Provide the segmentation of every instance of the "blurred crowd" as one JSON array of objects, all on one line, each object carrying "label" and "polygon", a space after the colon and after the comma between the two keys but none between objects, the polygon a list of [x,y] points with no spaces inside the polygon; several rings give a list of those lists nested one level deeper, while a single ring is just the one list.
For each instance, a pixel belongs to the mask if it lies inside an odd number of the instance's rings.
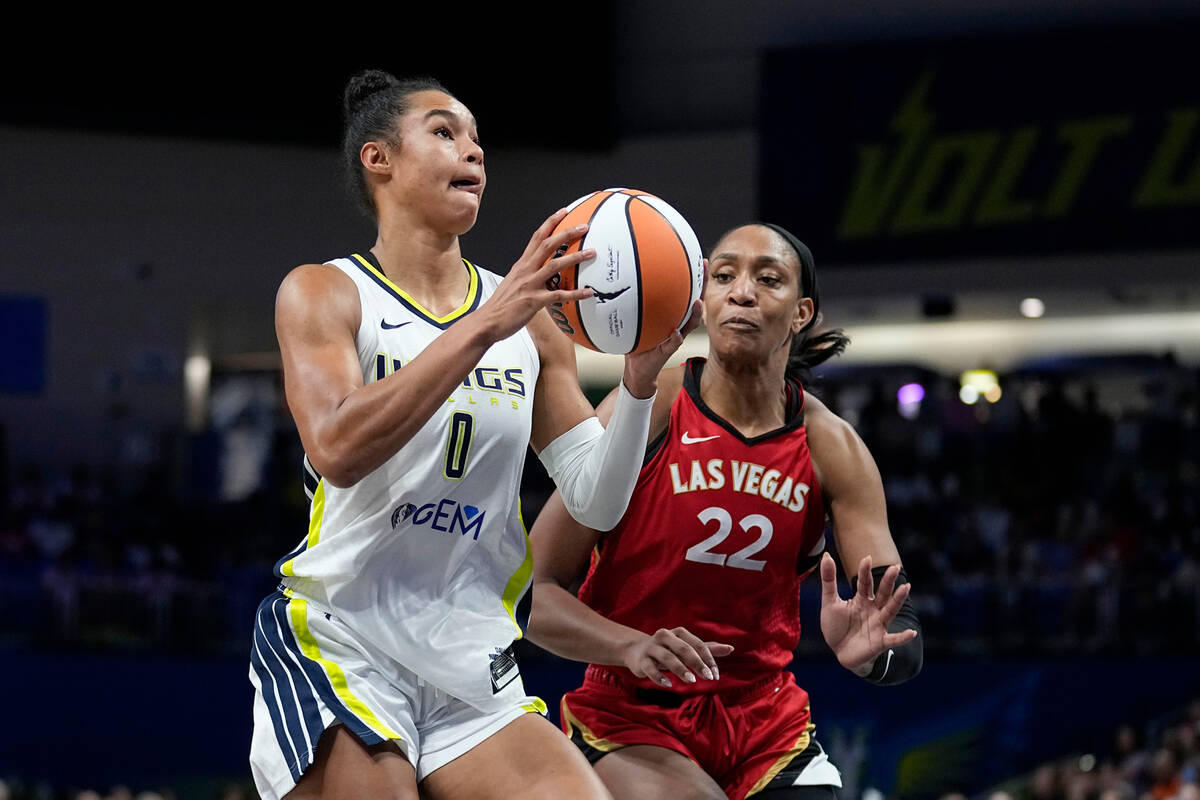
[{"label": "blurred crowd", "polygon": [[[1079,754],[1040,765],[1027,775],[1013,779],[980,796],[978,800],[1200,800],[1200,699],[1186,707],[1141,727],[1126,722],[1115,729],[1109,752],[1100,754]],[[943,796],[940,800],[968,800],[964,794],[952,793]]]},{"label": "blurred crowd", "polygon": [[[1200,652],[1200,372],[1164,359],[1117,368],[1095,364],[1082,371],[1034,371],[1002,377],[1003,392],[996,402],[963,403],[956,378],[898,374],[887,378],[831,377],[814,382],[814,391],[853,423],[876,456],[887,493],[890,525],[909,575],[929,646],[935,649],[1028,655],[1063,653],[1162,654]],[[927,383],[919,409],[897,406],[897,385],[922,378]]]},{"label": "blurred crowd", "polygon": [[[1103,369],[1001,375],[1002,395],[994,402],[963,403],[955,377],[890,370],[817,373],[810,390],[853,424],[876,456],[888,496],[890,525],[905,563],[930,649],[960,652],[1165,654],[1200,651],[1200,443],[1197,371],[1164,359],[1117,374]],[[0,608],[18,608],[21,614],[0,614],[0,639],[32,644],[243,650],[246,625],[259,599],[272,588],[271,565],[305,534],[308,508],[300,477],[301,446],[284,413],[252,414],[229,413],[230,424],[173,440],[159,448],[160,458],[137,469],[78,467],[59,474],[33,463],[7,464],[0,497]],[[530,523],[551,487],[536,458],[528,458],[523,492],[526,523]],[[921,402],[898,403],[898,387],[918,380],[923,384]]]},{"label": "blurred crowd", "polygon": [[[255,433],[267,445],[254,454],[255,481],[242,492],[227,492],[228,443],[247,439],[238,428],[167,437],[157,448],[160,457],[147,464],[78,465],[60,472],[30,462],[13,466],[0,492],[0,610],[19,609],[0,618],[0,642],[36,646],[128,649],[142,647],[188,652],[245,651],[249,624],[258,601],[274,587],[272,564],[306,533],[308,510],[300,475],[302,451],[289,419],[275,418]],[[229,471],[246,471],[236,463]]]}]

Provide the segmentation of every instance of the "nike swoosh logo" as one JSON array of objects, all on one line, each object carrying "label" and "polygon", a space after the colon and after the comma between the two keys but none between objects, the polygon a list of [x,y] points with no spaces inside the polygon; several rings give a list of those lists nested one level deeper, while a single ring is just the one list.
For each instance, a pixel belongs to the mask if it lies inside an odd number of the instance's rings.
[{"label": "nike swoosh logo", "polygon": [[689,436],[688,432],[685,431],[681,437],[681,442],[686,445],[703,442],[719,438],[720,435],[716,435],[704,437],[696,437],[694,438]]},{"label": "nike swoosh logo", "polygon": [[889,648],[885,664],[885,668],[883,672],[880,676],[881,681],[886,675],[890,666],[890,664],[894,654],[894,650]]},{"label": "nike swoosh logo", "polygon": [[382,329],[387,330],[391,330],[402,327],[406,325],[411,323],[412,320],[396,324],[390,324],[385,320],[381,320],[381,325]]}]

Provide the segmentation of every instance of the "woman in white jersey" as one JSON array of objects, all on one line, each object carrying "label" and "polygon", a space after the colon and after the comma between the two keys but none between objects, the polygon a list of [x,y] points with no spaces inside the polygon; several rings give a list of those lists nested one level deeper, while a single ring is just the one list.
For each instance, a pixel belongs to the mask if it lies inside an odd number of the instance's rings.
[{"label": "woman in white jersey", "polygon": [[403,81],[373,69],[353,77],[345,90],[344,157],[361,196],[378,223],[378,240],[370,250],[292,270],[279,287],[275,311],[287,399],[305,449],[305,482],[312,499],[308,533],[277,565],[280,587],[263,601],[256,616],[250,671],[255,697],[251,768],[261,797],[419,797],[439,798],[608,797],[586,761],[544,717],[541,699],[526,696],[511,647],[528,618],[532,561],[518,503],[524,452],[532,444],[578,520],[595,528],[612,527],[625,511],[640,466],[659,369],[683,339],[679,332],[649,353],[626,358],[622,388],[611,421],[602,428],[578,384],[573,346],[543,310],[551,303],[582,299],[592,291],[549,291],[545,282],[557,270],[594,256],[588,250],[544,264],[560,247],[582,236],[583,228],[552,235],[564,209],[547,218],[504,279],[463,259],[457,239],[475,223],[485,182],[484,158],[471,112],[434,80]]}]

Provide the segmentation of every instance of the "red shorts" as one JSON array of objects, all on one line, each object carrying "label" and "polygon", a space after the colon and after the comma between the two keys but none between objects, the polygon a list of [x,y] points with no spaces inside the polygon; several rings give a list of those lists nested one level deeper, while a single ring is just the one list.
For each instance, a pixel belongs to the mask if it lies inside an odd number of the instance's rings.
[{"label": "red shorts", "polygon": [[786,671],[732,692],[689,695],[640,688],[628,683],[616,671],[590,665],[582,686],[563,695],[559,714],[564,732],[576,743],[592,763],[611,751],[631,745],[652,745],[667,748],[693,760],[718,783],[730,798],[740,799],[765,789],[783,786],[841,786],[840,774],[827,758],[814,737],[807,692],[796,685],[793,673]]}]

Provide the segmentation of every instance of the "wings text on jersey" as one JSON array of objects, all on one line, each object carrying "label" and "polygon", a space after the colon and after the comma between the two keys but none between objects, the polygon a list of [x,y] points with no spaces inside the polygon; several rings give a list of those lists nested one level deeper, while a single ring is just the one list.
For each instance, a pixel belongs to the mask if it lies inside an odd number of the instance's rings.
[{"label": "wings text on jersey", "polygon": [[[462,388],[503,395],[509,395],[524,399],[527,393],[526,380],[523,369],[519,367],[478,366],[462,381]],[[375,380],[380,380],[400,370],[404,364],[402,360],[381,352],[375,356]]]}]

